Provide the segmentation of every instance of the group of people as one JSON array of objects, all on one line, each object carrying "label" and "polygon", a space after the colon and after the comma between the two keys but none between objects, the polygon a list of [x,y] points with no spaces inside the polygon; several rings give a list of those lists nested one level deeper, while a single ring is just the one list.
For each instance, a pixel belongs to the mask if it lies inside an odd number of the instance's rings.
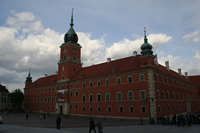
[{"label": "group of people", "polygon": [[178,127],[180,126],[184,126],[182,127],[186,126],[184,125],[191,126],[191,124],[200,124],[200,115],[188,114],[185,115],[181,114],[176,114],[169,116],[170,115],[166,116],[162,116],[158,117],[150,118],[150,123],[153,124],[171,125],[177,125]]},{"label": "group of people", "polygon": [[89,133],[91,133],[92,130],[96,133],[96,131],[95,127],[97,126],[98,127],[98,131],[99,133],[103,133],[102,129],[103,129],[102,123],[100,119],[99,120],[96,125],[94,121],[91,117],[90,119],[90,126]]}]

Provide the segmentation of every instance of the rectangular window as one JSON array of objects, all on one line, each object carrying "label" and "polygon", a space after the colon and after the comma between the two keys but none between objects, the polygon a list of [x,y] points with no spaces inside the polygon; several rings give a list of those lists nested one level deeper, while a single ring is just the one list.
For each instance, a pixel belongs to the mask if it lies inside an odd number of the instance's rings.
[{"label": "rectangular window", "polygon": [[85,102],[86,98],[85,100],[85,95],[82,95],[82,101]]},{"label": "rectangular window", "polygon": [[89,96],[90,102],[94,101],[93,100],[93,95],[91,93]]},{"label": "rectangular window", "polygon": [[117,101],[122,101],[122,93],[121,92],[117,92]]},{"label": "rectangular window", "polygon": [[83,106],[82,109],[82,111],[85,111],[85,106]]},{"label": "rectangular window", "polygon": [[93,110],[93,107],[91,105],[90,107],[90,112],[94,111]]},{"label": "rectangular window", "polygon": [[52,100],[51,101],[53,104],[54,100],[54,97],[52,95],[52,99],[51,97]]},{"label": "rectangular window", "polygon": [[140,100],[146,100],[146,93],[143,89],[143,91],[140,91]]},{"label": "rectangular window", "polygon": [[134,112],[134,107],[133,106],[129,106],[129,112],[132,112],[130,113]]},{"label": "rectangular window", "polygon": [[108,112],[111,112],[112,110],[111,106],[108,106],[107,110],[108,108]]},{"label": "rectangular window", "polygon": [[83,82],[82,87],[83,88],[85,88],[85,82]]},{"label": "rectangular window", "polygon": [[72,97],[73,96],[73,92],[71,90],[70,92],[70,96]]},{"label": "rectangular window", "polygon": [[97,81],[98,88],[99,87],[101,86],[101,82],[99,81]]},{"label": "rectangular window", "polygon": [[110,101],[110,93],[106,93],[105,96],[105,101],[108,102]]},{"label": "rectangular window", "polygon": [[168,91],[167,94],[167,100],[170,100],[169,93]]},{"label": "rectangular window", "polygon": [[92,89],[93,85],[92,80],[90,83],[90,86]]},{"label": "rectangular window", "polygon": [[75,95],[77,98],[78,94],[78,91],[75,91]]},{"label": "rectangular window", "polygon": [[164,78],[166,79],[166,84],[168,84],[168,78]]},{"label": "rectangular window", "polygon": [[184,92],[182,95],[182,99],[185,100],[184,97]]},{"label": "rectangular window", "polygon": [[130,75],[128,78],[128,83],[132,83],[132,77]]},{"label": "rectangular window", "polygon": [[158,81],[158,75],[156,73],[156,81]]},{"label": "rectangular window", "polygon": [[144,80],[144,74],[140,74],[139,77],[140,82],[143,82]]},{"label": "rectangular window", "polygon": [[42,98],[41,96],[40,101],[42,104]]},{"label": "rectangular window", "polygon": [[109,79],[106,79],[106,86],[110,85],[109,84]]},{"label": "rectangular window", "polygon": [[117,79],[117,84],[121,84],[121,78],[119,76]]},{"label": "rectangular window", "polygon": [[98,113],[99,112],[101,111],[101,107],[99,105],[97,108]]},{"label": "rectangular window", "polygon": [[120,106],[119,111],[119,112],[123,112],[123,106]]},{"label": "rectangular window", "polygon": [[128,101],[133,101],[133,91],[128,91]]},{"label": "rectangular window", "polygon": [[163,76],[161,76],[161,83],[163,83]]},{"label": "rectangular window", "polygon": [[175,92],[173,92],[173,100],[177,99],[175,97]]},{"label": "rectangular window", "polygon": [[97,102],[101,102],[101,94],[97,94]]},{"label": "rectangular window", "polygon": [[141,112],[144,113],[146,112],[146,108],[143,104],[141,107]]}]

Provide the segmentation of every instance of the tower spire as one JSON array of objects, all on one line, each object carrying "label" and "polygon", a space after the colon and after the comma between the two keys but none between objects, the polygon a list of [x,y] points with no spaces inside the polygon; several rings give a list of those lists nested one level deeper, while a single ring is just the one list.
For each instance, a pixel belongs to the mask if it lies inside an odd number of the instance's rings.
[{"label": "tower spire", "polygon": [[144,43],[148,43],[148,40],[146,36],[146,27],[144,27]]},{"label": "tower spire", "polygon": [[71,25],[72,28],[74,24],[73,23],[73,12],[74,8],[72,8],[71,21],[70,25]]}]

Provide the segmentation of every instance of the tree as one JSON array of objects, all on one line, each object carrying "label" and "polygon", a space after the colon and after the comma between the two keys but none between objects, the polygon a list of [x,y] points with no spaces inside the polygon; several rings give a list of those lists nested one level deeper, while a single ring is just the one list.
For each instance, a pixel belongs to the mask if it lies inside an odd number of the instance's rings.
[{"label": "tree", "polygon": [[24,100],[24,96],[23,92],[19,89],[14,90],[11,94],[11,101],[14,105],[16,109],[17,110],[21,110],[22,108],[21,109]]}]

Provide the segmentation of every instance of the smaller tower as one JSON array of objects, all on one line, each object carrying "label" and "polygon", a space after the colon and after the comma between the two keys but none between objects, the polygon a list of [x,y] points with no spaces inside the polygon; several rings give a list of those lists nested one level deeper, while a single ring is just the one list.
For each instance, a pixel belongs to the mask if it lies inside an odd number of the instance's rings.
[{"label": "smaller tower", "polygon": [[29,70],[29,73],[27,77],[26,78],[26,83],[32,83],[32,78],[30,74],[30,71],[31,67]]},{"label": "smaller tower", "polygon": [[144,44],[142,44],[141,49],[142,49],[141,54],[144,55],[153,55],[153,53],[152,48],[153,48],[151,44],[148,43],[148,40],[146,36],[146,27],[144,27]]},{"label": "smaller tower", "polygon": [[155,56],[153,54],[152,48],[153,48],[151,44],[148,43],[148,40],[146,36],[146,27],[144,27],[144,42],[141,46],[141,51],[142,49],[140,59],[140,66],[144,67],[145,66],[153,65],[155,64],[154,59],[155,61]]}]

